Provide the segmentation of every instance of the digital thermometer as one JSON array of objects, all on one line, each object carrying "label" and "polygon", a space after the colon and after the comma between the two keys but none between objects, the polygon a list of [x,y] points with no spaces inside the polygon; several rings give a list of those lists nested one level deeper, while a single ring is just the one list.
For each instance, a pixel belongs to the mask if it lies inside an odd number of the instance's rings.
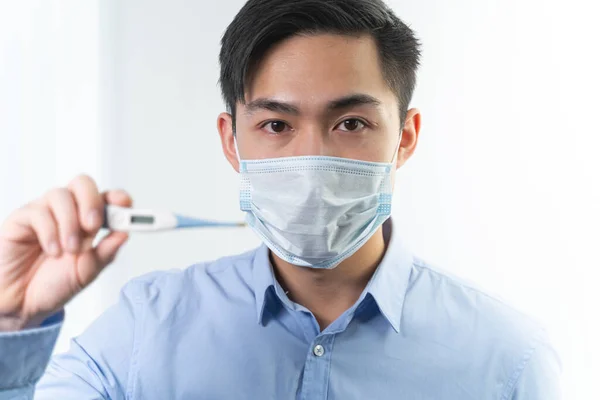
[{"label": "digital thermometer", "polygon": [[243,227],[247,225],[242,222],[224,222],[187,217],[166,211],[128,208],[112,205],[106,205],[105,210],[103,228],[115,231],[132,232],[136,231],[145,232],[151,232],[187,228],[226,227]]}]

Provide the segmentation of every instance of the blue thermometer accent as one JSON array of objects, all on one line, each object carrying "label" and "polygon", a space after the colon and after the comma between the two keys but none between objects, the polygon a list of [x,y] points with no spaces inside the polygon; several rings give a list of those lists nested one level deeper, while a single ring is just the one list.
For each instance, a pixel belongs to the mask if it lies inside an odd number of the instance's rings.
[{"label": "blue thermometer accent", "polygon": [[210,220],[193,218],[175,214],[177,221],[177,228],[183,228],[206,227],[238,227],[245,226],[245,223],[227,222],[222,222]]}]

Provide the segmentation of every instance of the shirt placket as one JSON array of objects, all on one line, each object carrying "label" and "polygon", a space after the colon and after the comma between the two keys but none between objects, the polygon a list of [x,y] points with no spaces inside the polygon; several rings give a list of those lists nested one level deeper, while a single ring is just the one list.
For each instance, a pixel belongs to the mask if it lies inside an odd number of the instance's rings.
[{"label": "shirt placket", "polygon": [[301,391],[297,399],[306,400],[314,400],[327,399],[332,354],[335,334],[320,334],[311,343],[307,352],[303,375],[301,385]]}]

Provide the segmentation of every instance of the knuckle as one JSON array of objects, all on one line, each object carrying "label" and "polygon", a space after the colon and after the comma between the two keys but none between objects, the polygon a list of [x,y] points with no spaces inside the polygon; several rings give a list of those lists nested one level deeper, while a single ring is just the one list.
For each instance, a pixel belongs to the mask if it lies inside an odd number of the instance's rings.
[{"label": "knuckle", "polygon": [[131,199],[131,196],[128,191],[124,190],[125,189],[120,189],[120,193],[124,196],[129,199]]},{"label": "knuckle", "polygon": [[133,204],[133,200],[129,192],[121,188],[110,191],[112,195],[125,201]]},{"label": "knuckle", "polygon": [[73,188],[95,188],[96,184],[92,177],[86,174],[80,174],[74,178],[69,186]]},{"label": "knuckle", "polygon": [[82,175],[79,179],[77,184],[71,185],[69,187],[73,194],[78,204],[86,203],[84,204],[89,207],[95,205],[101,201],[100,195],[98,192],[97,186],[92,178],[86,175]]},{"label": "knuckle", "polygon": [[42,204],[31,204],[29,205],[23,209],[23,212],[29,213],[33,218],[35,220],[40,220],[50,215],[50,211],[49,211],[48,207]]},{"label": "knuckle", "polygon": [[48,210],[42,207],[36,207],[31,210],[31,219],[33,227],[38,233],[45,237],[50,237],[55,235],[56,229],[55,223],[53,219],[52,219]]},{"label": "knuckle", "polygon": [[53,201],[64,200],[69,194],[68,190],[65,188],[60,187],[58,188],[54,188],[49,190],[46,195],[45,198],[49,201]]},{"label": "knuckle", "polygon": [[38,204],[32,202],[27,204],[23,205],[16,209],[11,213],[11,217],[15,217],[32,212],[36,207],[39,207]]}]

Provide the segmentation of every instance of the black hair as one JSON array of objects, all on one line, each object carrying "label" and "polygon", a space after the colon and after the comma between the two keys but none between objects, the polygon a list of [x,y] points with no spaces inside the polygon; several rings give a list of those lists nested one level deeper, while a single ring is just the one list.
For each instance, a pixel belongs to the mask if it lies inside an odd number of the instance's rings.
[{"label": "black hair", "polygon": [[221,91],[228,110],[233,115],[235,131],[235,110],[236,102],[245,103],[245,88],[256,65],[272,46],[294,35],[328,33],[355,36],[369,33],[375,40],[378,47],[383,74],[389,86],[397,95],[400,107],[400,117],[402,125],[416,85],[416,71],[419,65],[420,54],[420,43],[411,28],[401,21],[382,0],[248,0],[228,27],[222,38],[219,60],[221,69],[220,78]]}]

